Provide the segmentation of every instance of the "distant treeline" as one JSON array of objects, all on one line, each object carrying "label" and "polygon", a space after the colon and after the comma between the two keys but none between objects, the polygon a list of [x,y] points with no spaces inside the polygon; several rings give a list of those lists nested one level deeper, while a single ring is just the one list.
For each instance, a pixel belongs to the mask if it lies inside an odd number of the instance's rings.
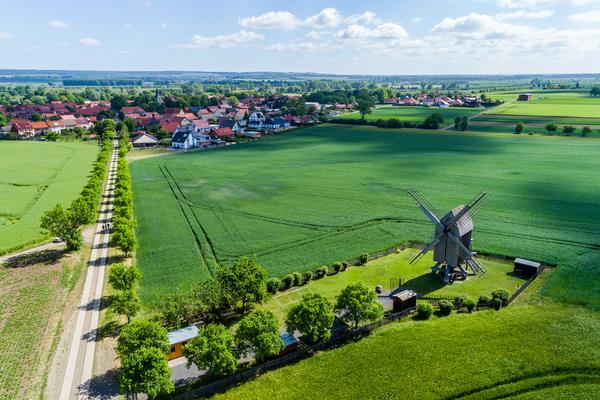
[{"label": "distant treeline", "polygon": [[141,80],[126,80],[122,79],[118,80],[97,80],[75,79],[63,80],[63,85],[66,86],[141,86],[143,81]]}]

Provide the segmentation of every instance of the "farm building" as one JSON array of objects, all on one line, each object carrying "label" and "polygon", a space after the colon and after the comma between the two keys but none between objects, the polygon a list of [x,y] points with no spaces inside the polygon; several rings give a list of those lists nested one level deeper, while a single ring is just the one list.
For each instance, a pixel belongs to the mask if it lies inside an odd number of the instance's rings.
[{"label": "farm building", "polygon": [[524,93],[526,94],[521,94],[519,95],[517,100],[520,101],[530,101],[532,97],[532,95],[528,93]]},{"label": "farm building", "polygon": [[187,343],[189,341],[198,335],[198,328],[193,325],[168,333],[167,335],[170,343],[170,350],[167,356],[169,361],[170,360],[184,356],[182,352],[183,348]]},{"label": "farm building", "polygon": [[151,135],[143,131],[136,132],[136,136],[131,139],[132,145],[135,147],[149,147],[158,145],[159,141],[158,139]]},{"label": "farm building", "polygon": [[531,277],[536,275],[541,268],[541,264],[537,262],[532,261],[519,258],[514,259],[514,273],[522,276]]}]

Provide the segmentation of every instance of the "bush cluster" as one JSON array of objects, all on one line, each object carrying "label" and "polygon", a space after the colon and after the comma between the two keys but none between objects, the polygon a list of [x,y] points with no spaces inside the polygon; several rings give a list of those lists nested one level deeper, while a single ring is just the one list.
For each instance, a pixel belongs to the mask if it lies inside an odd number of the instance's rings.
[{"label": "bush cluster", "polygon": [[451,302],[447,300],[440,300],[438,303],[438,315],[441,316],[446,316],[450,315],[454,307],[452,303],[453,302]]}]

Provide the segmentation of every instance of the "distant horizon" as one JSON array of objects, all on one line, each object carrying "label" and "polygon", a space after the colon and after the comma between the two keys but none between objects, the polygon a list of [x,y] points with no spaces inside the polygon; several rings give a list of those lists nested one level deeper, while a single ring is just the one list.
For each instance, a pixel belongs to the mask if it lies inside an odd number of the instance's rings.
[{"label": "distant horizon", "polygon": [[472,75],[575,74],[596,73],[600,62],[600,0],[434,0],[427,2],[381,0],[367,3],[332,0],[325,2],[301,2],[266,0],[231,0],[226,7],[208,15],[206,4],[191,0],[106,0],[100,5],[57,0],[51,3],[32,6],[27,2],[10,2],[3,5],[3,23],[0,29],[0,51],[6,55],[3,66],[14,69],[129,71],[310,71],[326,74],[389,76],[394,75]]}]

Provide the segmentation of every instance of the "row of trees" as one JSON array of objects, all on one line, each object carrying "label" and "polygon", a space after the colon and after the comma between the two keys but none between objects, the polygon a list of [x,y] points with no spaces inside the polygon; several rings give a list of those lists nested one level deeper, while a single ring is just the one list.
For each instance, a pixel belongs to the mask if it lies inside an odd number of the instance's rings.
[{"label": "row of trees", "polygon": [[104,135],[108,140],[101,141],[101,147],[89,179],[79,196],[72,202],[69,208],[65,208],[62,204],[58,204],[52,209],[44,213],[41,218],[40,227],[54,236],[65,242],[69,251],[79,250],[83,243],[83,236],[79,228],[83,225],[93,223],[96,217],[97,207],[101,194],[111,152],[111,142],[110,138],[114,136],[113,130],[107,126]]},{"label": "row of trees", "polygon": [[137,291],[137,286],[141,273],[136,266],[127,266],[121,263],[111,265],[108,282],[117,293],[111,297],[110,307],[116,314],[123,315],[127,318],[127,322],[130,323],[132,319],[140,309],[140,300]]},{"label": "row of trees", "polygon": [[[577,127],[570,125],[564,125],[562,128],[562,133],[568,136],[576,132],[577,131]],[[559,128],[556,124],[550,123],[545,125],[545,130],[550,134],[556,133]],[[520,134],[525,130],[525,126],[521,121],[515,125],[515,130],[514,128],[516,134]],[[592,133],[592,129],[587,126],[581,127],[581,136],[587,136]]]},{"label": "row of trees", "polygon": [[[208,324],[199,331],[199,335],[188,343],[183,350],[188,366],[195,365],[200,369],[205,369],[214,375],[224,375],[232,373],[237,369],[239,357],[253,356],[256,362],[261,362],[280,353],[284,345],[279,333],[279,325],[276,317],[270,310],[260,309],[247,315],[241,320],[237,329],[233,334],[222,324]],[[354,329],[363,323],[374,321],[383,318],[383,306],[378,302],[376,293],[359,281],[344,288],[334,304],[321,294],[311,293],[306,295],[288,311],[285,322],[287,331],[291,333],[299,331],[305,343],[311,344],[326,340],[330,337],[330,333],[334,320],[334,311],[346,323]]]},{"label": "row of trees", "polygon": [[135,234],[135,221],[133,215],[133,204],[132,181],[126,158],[125,158],[130,146],[129,139],[129,132],[127,127],[124,123],[120,122],[117,126],[119,138],[118,160],[113,203],[114,205],[112,217],[111,236],[111,245],[118,247],[127,256],[137,247],[137,240]]}]

